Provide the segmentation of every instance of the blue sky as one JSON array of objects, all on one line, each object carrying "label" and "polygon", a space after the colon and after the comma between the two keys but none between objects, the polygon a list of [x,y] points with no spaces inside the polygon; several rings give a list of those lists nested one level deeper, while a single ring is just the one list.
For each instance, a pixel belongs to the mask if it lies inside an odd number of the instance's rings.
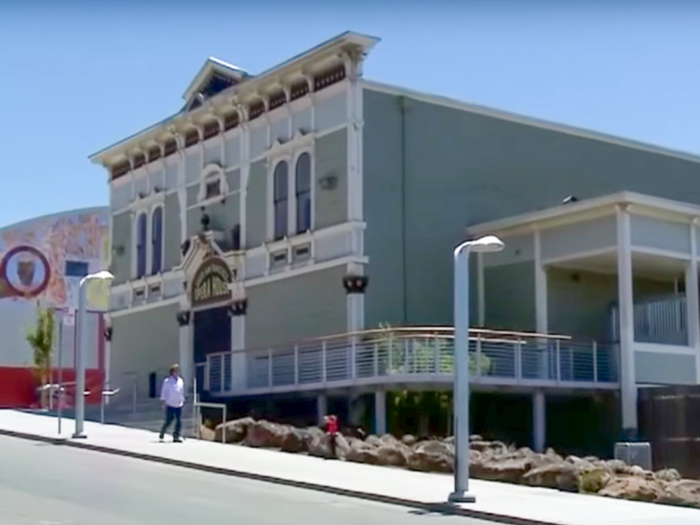
[{"label": "blue sky", "polygon": [[521,0],[403,1],[315,1],[150,1],[51,2],[4,0],[0,4],[0,157],[0,226],[42,214],[107,203],[106,172],[88,162],[87,156],[179,110],[182,93],[207,56],[215,56],[257,73],[348,29],[375,35],[382,39],[365,65],[365,76],[371,79],[700,154],[700,2],[667,0],[658,2]]}]

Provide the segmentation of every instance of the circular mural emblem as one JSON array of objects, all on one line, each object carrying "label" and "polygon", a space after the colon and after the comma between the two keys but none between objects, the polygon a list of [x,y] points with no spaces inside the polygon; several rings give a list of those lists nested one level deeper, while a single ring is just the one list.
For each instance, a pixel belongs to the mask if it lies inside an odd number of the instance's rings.
[{"label": "circular mural emblem", "polygon": [[42,253],[35,248],[28,246],[18,246],[7,252],[0,268],[0,278],[4,279],[13,294],[25,297],[34,297],[44,291],[49,283],[50,273],[49,263]]}]

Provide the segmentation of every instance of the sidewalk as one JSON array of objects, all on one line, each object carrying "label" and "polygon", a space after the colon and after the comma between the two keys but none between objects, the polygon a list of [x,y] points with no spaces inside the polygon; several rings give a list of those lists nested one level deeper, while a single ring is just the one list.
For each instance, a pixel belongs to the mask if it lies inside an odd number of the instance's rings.
[{"label": "sidewalk", "polygon": [[[9,410],[0,410],[0,434],[50,441],[57,440],[68,445],[226,474],[241,476],[355,496],[438,511],[444,510],[444,503],[452,488],[452,476],[424,473],[338,461],[331,461],[305,456],[239,446],[191,440],[183,444],[159,443],[155,432],[89,422],[85,422],[86,440],[67,440],[73,429],[73,420],[63,420],[63,436],[57,435],[57,418]],[[695,525],[700,523],[699,510],[609,499],[597,496],[571,494],[552,490],[476,480],[471,480],[470,489],[477,499],[475,504],[461,505],[456,512],[469,516],[516,524],[597,525]]]}]

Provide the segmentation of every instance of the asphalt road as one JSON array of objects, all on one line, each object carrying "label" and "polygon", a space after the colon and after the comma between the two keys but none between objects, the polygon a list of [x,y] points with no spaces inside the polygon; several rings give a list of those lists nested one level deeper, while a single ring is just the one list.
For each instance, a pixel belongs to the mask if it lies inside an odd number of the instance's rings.
[{"label": "asphalt road", "polygon": [[95,452],[0,436],[0,524],[5,525],[190,525],[219,523],[281,525],[384,525],[394,523],[405,525],[489,525],[488,522],[461,517],[425,513],[417,510],[278,485],[209,473]]}]

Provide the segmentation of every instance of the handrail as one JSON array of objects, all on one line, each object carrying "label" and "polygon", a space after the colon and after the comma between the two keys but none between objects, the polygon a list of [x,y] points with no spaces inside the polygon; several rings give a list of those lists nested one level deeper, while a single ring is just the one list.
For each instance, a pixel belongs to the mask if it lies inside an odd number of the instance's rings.
[{"label": "handrail", "polygon": [[[237,350],[211,353],[207,355],[213,355],[287,349],[295,345],[302,345],[354,338],[379,334],[389,336],[393,334],[400,334],[406,338],[413,333],[413,337],[430,337],[439,336],[445,338],[453,338],[453,335],[445,335],[445,333],[454,332],[453,327],[439,326],[433,327],[404,327],[371,329],[290,341],[273,345],[252,347]],[[513,342],[513,338],[519,338],[557,341],[572,341],[572,336],[557,334],[546,334],[534,332],[524,332],[474,328],[469,328],[470,340],[476,341],[479,336],[500,336],[505,341]],[[492,337],[482,338],[482,340],[492,341]]]}]

